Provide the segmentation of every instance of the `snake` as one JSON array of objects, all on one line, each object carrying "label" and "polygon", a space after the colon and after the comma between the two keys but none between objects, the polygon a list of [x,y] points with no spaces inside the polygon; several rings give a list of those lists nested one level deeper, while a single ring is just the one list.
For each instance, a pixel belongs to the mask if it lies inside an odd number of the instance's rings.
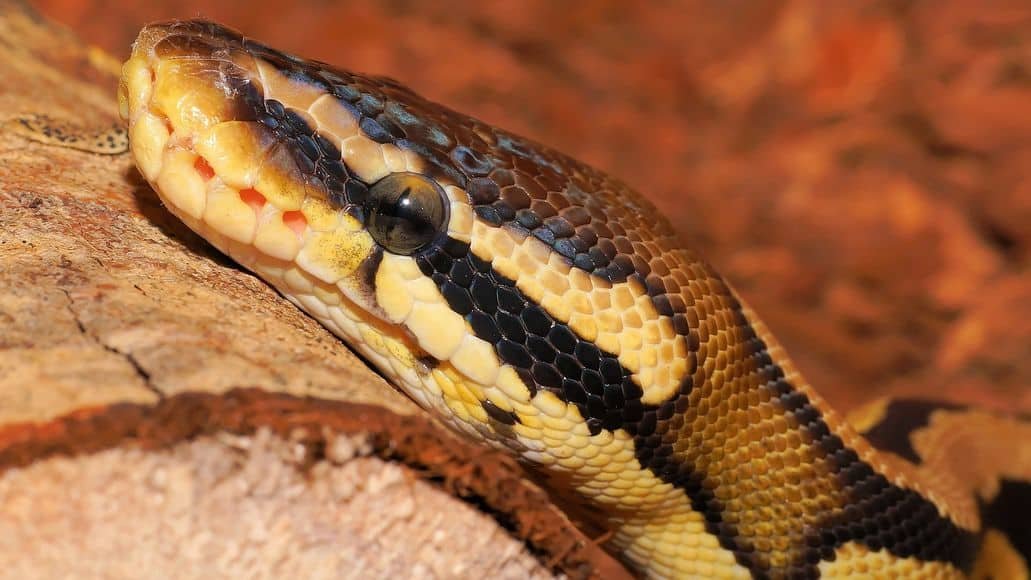
[{"label": "snake", "polygon": [[214,22],[187,19],[144,26],[122,71],[117,95],[135,165],[173,215],[338,336],[400,390],[462,437],[508,452],[537,472],[548,487],[581,507],[591,523],[608,531],[605,547],[643,578],[1027,578],[1031,544],[1031,426],[1027,418],[919,399],[880,399],[847,416],[833,410],[803,378],[780,343],[725,278],[683,242],[660,210],[626,184],[563,153],[425,99],[393,79],[359,74],[285,53]]}]

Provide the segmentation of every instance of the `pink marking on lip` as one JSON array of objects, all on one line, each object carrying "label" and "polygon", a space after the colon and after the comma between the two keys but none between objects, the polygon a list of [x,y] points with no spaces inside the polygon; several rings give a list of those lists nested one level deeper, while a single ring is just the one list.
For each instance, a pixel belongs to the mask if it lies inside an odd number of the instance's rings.
[{"label": "pink marking on lip", "polygon": [[282,219],[285,225],[299,235],[303,234],[307,226],[307,220],[301,211],[288,211],[283,213]]},{"label": "pink marking on lip", "polygon": [[260,213],[266,203],[266,197],[253,188],[249,188],[240,191],[239,193],[241,200],[251,207],[256,213]]},{"label": "pink marking on lip", "polygon": [[210,180],[214,175],[214,171],[203,157],[198,157],[194,164],[194,167],[198,174],[206,181]]}]

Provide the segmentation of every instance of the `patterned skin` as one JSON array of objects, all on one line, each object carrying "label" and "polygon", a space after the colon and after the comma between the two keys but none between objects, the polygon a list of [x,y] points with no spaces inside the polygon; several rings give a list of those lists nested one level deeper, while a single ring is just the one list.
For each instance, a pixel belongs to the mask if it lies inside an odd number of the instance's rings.
[{"label": "patterned skin", "polygon": [[[613,534],[607,547],[649,577],[959,577],[989,571],[987,559],[1026,566],[1029,542],[1002,533],[985,534],[982,518],[998,496],[1026,500],[1031,494],[1022,482],[1031,478],[1031,427],[1015,420],[995,417],[951,438],[955,408],[930,409],[908,427],[930,433],[920,450],[935,457],[934,470],[925,470],[919,453],[899,453],[898,436],[877,431],[889,406],[875,406],[859,419],[883,450],[877,450],[814,394],[761,322],[712,268],[684,246],[655,207],[624,184],[564,155],[426,100],[392,80],[362,76],[281,53],[213,23],[187,20],[144,28],[124,69],[119,94],[136,164],[174,214],[224,252],[263,278],[367,358],[392,382],[458,432],[509,451],[541,470],[556,490],[569,494]],[[956,454],[975,454],[1002,427],[1011,444],[999,462],[984,461],[973,472]]]}]

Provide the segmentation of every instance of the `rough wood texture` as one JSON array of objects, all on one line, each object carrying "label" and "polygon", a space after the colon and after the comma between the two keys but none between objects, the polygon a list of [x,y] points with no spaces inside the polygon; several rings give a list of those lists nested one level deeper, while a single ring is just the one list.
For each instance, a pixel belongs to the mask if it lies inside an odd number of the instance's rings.
[{"label": "rough wood texture", "polygon": [[[177,444],[160,453],[122,446],[74,459],[60,457],[37,462],[0,480],[0,576],[11,578],[339,578],[552,578],[546,570],[488,516],[440,491],[400,465],[369,456],[373,448],[360,437],[337,436],[328,457],[301,471],[302,456],[290,442],[263,431],[252,437],[204,437]],[[67,496],[69,488],[76,490],[70,501],[52,501]]]},{"label": "rough wood texture", "polygon": [[[169,215],[135,172],[127,155],[103,156],[37,143],[11,130],[0,130],[0,514],[0,577],[138,577],[142,566],[155,567],[174,577],[283,577],[277,570],[312,570],[314,578],[369,574],[429,577],[545,577],[557,572],[584,578],[600,567],[620,573],[507,458],[459,443],[370,370],[337,340],[255,278],[238,269]],[[0,0],[0,124],[22,113],[45,113],[55,119],[101,127],[116,122],[114,61],[16,3]],[[340,454],[340,441],[361,450]]]}]

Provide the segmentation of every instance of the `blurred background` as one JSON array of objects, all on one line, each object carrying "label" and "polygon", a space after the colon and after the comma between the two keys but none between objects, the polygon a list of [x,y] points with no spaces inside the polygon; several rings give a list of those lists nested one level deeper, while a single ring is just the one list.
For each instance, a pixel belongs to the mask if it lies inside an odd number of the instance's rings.
[{"label": "blurred background", "polygon": [[430,98],[555,147],[602,168],[634,185],[666,212],[689,244],[701,250],[758,310],[823,396],[846,410],[879,395],[922,395],[1031,411],[1031,4],[1024,0],[916,0],[828,2],[821,0],[695,0],[633,3],[620,0],[423,2],[400,0],[374,2],[158,1],[137,2],[36,0],[37,9],[122,59],[141,25],[154,20],[200,16],[218,20],[276,47],[354,70],[391,76]]}]

